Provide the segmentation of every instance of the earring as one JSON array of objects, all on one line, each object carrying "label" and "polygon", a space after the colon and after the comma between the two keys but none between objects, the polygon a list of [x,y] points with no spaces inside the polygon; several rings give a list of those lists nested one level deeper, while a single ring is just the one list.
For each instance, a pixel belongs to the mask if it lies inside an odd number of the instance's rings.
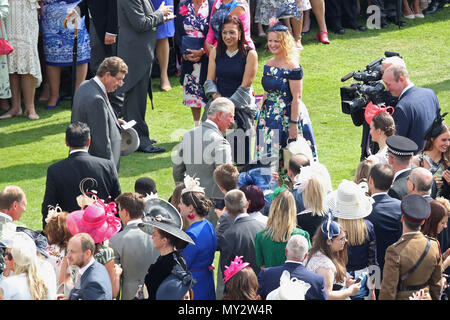
[{"label": "earring", "polygon": [[195,217],[196,216],[192,213],[186,216],[191,220],[193,220]]}]

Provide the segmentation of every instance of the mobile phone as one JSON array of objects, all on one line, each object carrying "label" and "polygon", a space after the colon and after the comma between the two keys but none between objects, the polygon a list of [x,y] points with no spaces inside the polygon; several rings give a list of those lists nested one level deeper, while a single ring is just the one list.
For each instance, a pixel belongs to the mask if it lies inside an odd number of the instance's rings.
[{"label": "mobile phone", "polygon": [[357,283],[361,282],[362,278],[359,278],[354,282]]}]

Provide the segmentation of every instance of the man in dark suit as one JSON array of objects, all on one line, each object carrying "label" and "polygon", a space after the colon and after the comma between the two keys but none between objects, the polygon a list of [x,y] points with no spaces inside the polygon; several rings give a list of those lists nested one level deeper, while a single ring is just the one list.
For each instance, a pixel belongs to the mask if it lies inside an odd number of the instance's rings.
[{"label": "man in dark suit", "polygon": [[121,126],[125,121],[118,119],[112,108],[106,93],[115,91],[119,86],[123,85],[128,69],[123,60],[117,57],[109,57],[104,60],[98,69],[95,77],[82,83],[74,95],[74,100],[72,110],[71,122],[79,121],[87,124],[91,131],[92,142],[89,151],[90,155],[112,160],[116,166],[117,171],[119,171],[121,151]]},{"label": "man in dark suit", "polygon": [[77,274],[74,287],[70,292],[68,299],[71,300],[112,300],[112,287],[109,275],[107,269],[101,264],[94,259],[95,244],[94,241],[90,235],[85,233],[80,233],[75,235],[69,240],[67,257],[69,265],[74,265],[79,267],[80,269]]},{"label": "man in dark suit", "polygon": [[415,142],[405,137],[395,135],[389,137],[386,141],[388,148],[388,162],[393,168],[395,173],[393,183],[388,193],[391,197],[401,200],[408,192],[407,183],[408,178],[411,172],[411,165],[413,157],[418,148]]},{"label": "man in dark suit", "polygon": [[310,284],[311,286],[306,293],[305,298],[307,300],[326,300],[326,293],[324,289],[324,277],[306,269],[302,263],[307,256],[308,248],[308,242],[305,237],[298,235],[293,235],[289,240],[285,248],[286,262],[281,266],[265,268],[261,270],[258,276],[258,293],[264,301],[268,294],[280,286],[280,279],[282,274],[285,270],[289,271],[291,278],[296,278]]},{"label": "man in dark suit", "polygon": [[435,119],[436,113],[440,107],[436,94],[431,89],[418,87],[411,82],[406,67],[399,65],[392,65],[384,71],[382,78],[386,86],[386,90],[390,92],[393,97],[398,97],[398,99],[393,116],[396,126],[396,134],[400,136],[404,136],[414,141],[417,145],[420,151],[423,147],[425,142],[424,135],[427,130]]},{"label": "man in dark suit", "polygon": [[382,272],[384,265],[384,261],[386,249],[400,238],[402,230],[401,217],[400,200],[391,197],[387,193],[392,183],[394,175],[394,171],[391,165],[382,163],[374,165],[369,174],[369,190],[374,202],[372,206],[372,213],[366,218],[373,224],[377,242],[377,259],[380,270]]},{"label": "man in dark suit", "polygon": [[69,157],[53,164],[47,170],[46,188],[42,206],[43,228],[46,224],[45,220],[47,216],[49,207],[59,205],[63,211],[69,212],[80,209],[76,199],[81,193],[79,186],[80,182],[86,178],[94,178],[97,182],[96,188],[98,198],[106,200],[109,196],[113,200],[121,194],[121,190],[117,173],[115,166],[111,160],[104,159],[92,156],[88,152],[90,144],[90,129],[85,123],[74,123],[69,125],[66,131],[66,144],[69,148]]},{"label": "man in dark suit", "polygon": [[248,203],[244,193],[240,189],[235,189],[228,192],[224,198],[226,211],[233,217],[234,222],[222,235],[218,236],[218,241],[217,245],[220,252],[219,271],[223,273],[225,270],[225,265],[229,265],[231,261],[233,261],[236,256],[243,256],[245,261],[250,263],[250,265],[256,274],[257,276],[260,270],[260,269],[256,262],[255,243],[255,239],[256,233],[263,230],[265,226],[265,224],[248,215],[247,210]]},{"label": "man in dark suit", "polygon": [[[117,55],[117,48],[116,44],[118,31],[117,0],[82,0],[72,11],[68,13],[67,18],[69,21],[74,19],[78,16],[87,16],[88,21],[91,51],[91,56],[89,66],[91,74],[95,75],[100,65],[105,58]],[[123,95],[120,95],[115,92],[109,92],[108,95],[112,106],[119,118],[121,114],[121,109],[123,102]]]},{"label": "man in dark suit", "polygon": [[137,122],[134,128],[138,133],[140,141],[140,145],[138,149],[141,152],[152,153],[165,152],[164,148],[158,147],[153,145],[154,141],[149,138],[149,130],[145,121],[145,117],[147,102],[147,95],[151,90],[151,82],[150,80],[156,42],[156,27],[171,19],[172,6],[165,6],[164,3],[155,11],[152,2],[148,0],[118,0],[118,17],[119,29],[117,54],[125,61],[129,69],[129,76],[124,86],[119,89],[119,94],[124,94],[124,102],[122,110],[125,121],[135,120]]}]

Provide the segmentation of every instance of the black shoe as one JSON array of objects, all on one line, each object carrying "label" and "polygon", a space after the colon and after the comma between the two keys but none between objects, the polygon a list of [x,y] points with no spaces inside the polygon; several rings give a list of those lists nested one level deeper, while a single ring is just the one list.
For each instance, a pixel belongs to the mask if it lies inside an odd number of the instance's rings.
[{"label": "black shoe", "polygon": [[165,149],[165,148],[160,147],[152,145],[148,145],[148,146],[144,148],[140,148],[137,150],[138,152],[149,153],[159,153],[167,151]]},{"label": "black shoe", "polygon": [[331,31],[336,34],[341,34],[341,35],[345,33],[345,29],[341,27],[336,27],[338,28],[330,28]]},{"label": "black shoe", "polygon": [[405,22],[401,20],[397,20],[397,18],[395,17],[388,17],[387,20],[400,27],[402,27],[406,26],[406,22]]},{"label": "black shoe", "polygon": [[388,27],[388,26],[387,22],[383,21],[383,23],[382,21],[380,27],[383,29]]},{"label": "black shoe", "polygon": [[434,2],[427,7],[429,8],[425,8],[427,9],[423,11],[423,14],[432,14],[436,12],[437,10],[438,12],[438,6],[439,6],[437,2]]},{"label": "black shoe", "polygon": [[358,24],[359,25],[345,26],[343,27],[349,28],[354,30],[358,30],[363,32],[367,30],[366,27],[362,26]]}]

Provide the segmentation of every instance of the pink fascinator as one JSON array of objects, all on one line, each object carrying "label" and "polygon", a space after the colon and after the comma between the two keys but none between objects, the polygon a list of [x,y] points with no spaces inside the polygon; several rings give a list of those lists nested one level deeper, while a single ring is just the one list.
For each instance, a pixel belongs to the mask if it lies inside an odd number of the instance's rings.
[{"label": "pink fascinator", "polygon": [[231,262],[229,266],[225,266],[224,277],[223,282],[225,283],[232,277],[241,270],[250,265],[248,264],[250,263],[242,261],[243,256],[236,256],[234,260],[232,261]]},{"label": "pink fascinator", "polygon": [[112,202],[105,204],[100,198],[92,204],[88,206],[83,210],[74,211],[67,216],[67,225],[68,229],[72,235],[80,233],[88,233],[93,238],[95,243],[99,243],[109,239],[119,232],[121,228],[121,220],[115,216],[116,211],[116,204]]}]

